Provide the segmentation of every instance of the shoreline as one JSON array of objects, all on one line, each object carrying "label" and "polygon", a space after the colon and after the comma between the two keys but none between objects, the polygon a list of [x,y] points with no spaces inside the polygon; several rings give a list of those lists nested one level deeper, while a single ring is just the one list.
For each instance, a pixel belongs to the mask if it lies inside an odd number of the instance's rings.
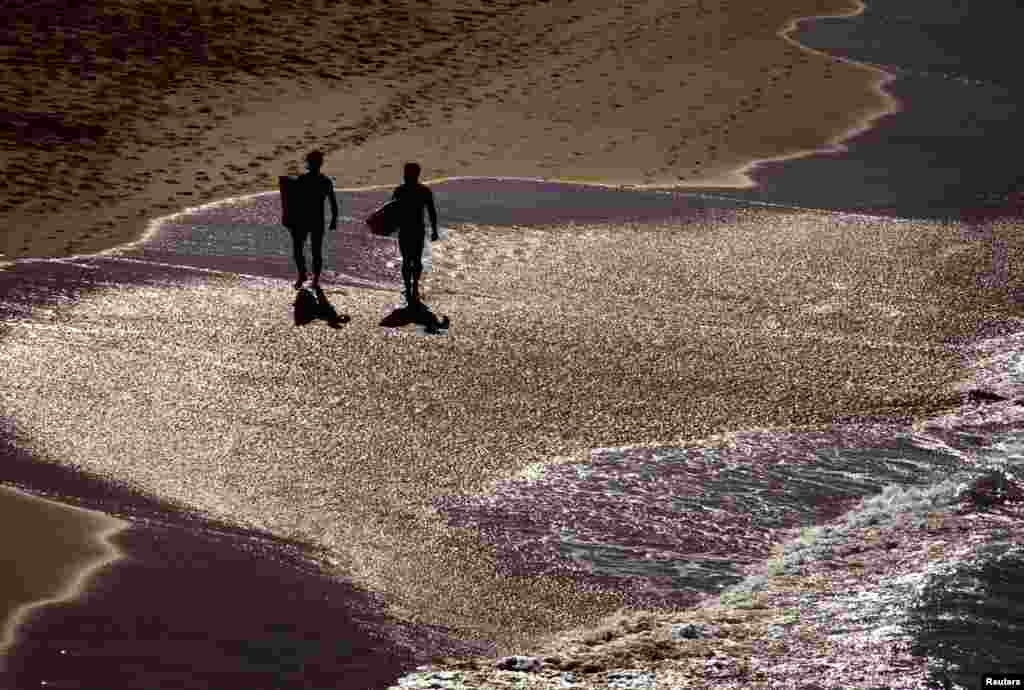
[{"label": "shoreline", "polygon": [[[407,348],[438,347],[444,349],[461,344],[461,358],[471,354],[472,344],[488,349],[501,342],[518,342],[516,357],[526,355],[524,343],[532,343],[535,348],[553,337],[560,338],[554,329],[556,320],[569,320],[574,325],[566,326],[578,336],[582,327],[589,332],[601,326],[601,310],[591,313],[595,304],[605,304],[609,295],[598,296],[596,302],[589,298],[581,311],[574,306],[561,316],[545,314],[536,308],[527,308],[548,290],[571,283],[565,279],[553,280],[551,277],[564,270],[556,256],[582,256],[577,244],[584,237],[589,248],[586,259],[595,261],[596,276],[614,270],[620,282],[623,278],[631,279],[615,288],[618,283],[609,282],[605,290],[611,290],[625,304],[647,305],[642,311],[647,314],[672,314],[671,322],[692,324],[696,319],[694,315],[681,312],[678,302],[647,294],[654,284],[664,280],[679,280],[678,265],[709,271],[709,275],[729,276],[727,284],[714,290],[702,290],[691,297],[699,303],[703,299],[716,306],[713,321],[705,325],[713,327],[694,330],[691,326],[686,340],[702,346],[688,350],[694,362],[688,366],[697,368],[686,375],[676,372],[677,383],[698,386],[705,377],[714,388],[738,375],[737,384],[723,388],[720,392],[729,394],[733,404],[715,404],[716,420],[689,419],[693,411],[688,409],[697,403],[666,416],[677,405],[669,402],[683,394],[677,390],[666,389],[664,400],[656,395],[658,412],[616,412],[618,420],[611,428],[587,420],[588,439],[592,435],[596,443],[586,440],[589,448],[608,447],[628,438],[635,444],[637,439],[659,438],[662,442],[672,441],[673,437],[703,438],[704,436],[686,434],[683,429],[701,423],[718,430],[763,427],[752,420],[763,416],[767,420],[774,412],[760,408],[770,404],[759,400],[750,390],[761,390],[764,385],[782,395],[787,410],[795,402],[792,418],[778,423],[790,428],[797,424],[798,417],[815,421],[815,425],[828,423],[830,411],[848,410],[852,399],[832,400],[836,395],[845,395],[843,382],[851,378],[850,369],[856,362],[849,360],[851,353],[857,353],[857,366],[867,366],[868,375],[851,375],[854,382],[881,376],[887,382],[895,375],[886,368],[885,361],[894,366],[912,366],[906,371],[909,380],[891,381],[890,391],[895,396],[891,401],[869,387],[860,393],[871,398],[872,403],[855,396],[860,411],[885,415],[908,413],[908,410],[923,409],[922,404],[933,411],[960,398],[932,398],[925,394],[932,390],[921,375],[930,380],[941,373],[936,371],[935,352],[941,349],[934,338],[919,329],[949,328],[946,318],[939,312],[919,323],[896,326],[891,330],[884,327],[885,313],[879,311],[876,326],[868,326],[867,338],[841,340],[842,333],[828,331],[832,322],[841,329],[853,329],[854,335],[865,333],[842,317],[842,312],[823,317],[829,322],[815,321],[813,316],[809,322],[785,306],[785,302],[806,307],[818,306],[852,310],[857,304],[844,305],[848,297],[823,287],[828,282],[815,277],[814,270],[826,270],[833,260],[849,261],[855,255],[869,263],[871,271],[858,271],[856,265],[846,266],[841,272],[859,280],[873,276],[881,291],[877,296],[859,288],[856,303],[863,298],[879,304],[874,306],[888,305],[885,310],[899,308],[892,300],[910,299],[906,306],[917,304],[909,296],[890,294],[885,287],[901,266],[916,265],[926,259],[929,262],[942,261],[930,250],[926,235],[935,232],[935,239],[942,240],[941,228],[914,224],[911,233],[906,238],[888,228],[881,219],[866,224],[867,220],[833,215],[828,223],[822,224],[820,214],[745,209],[735,203],[726,209],[712,203],[700,208],[691,199],[681,200],[671,194],[601,189],[581,185],[570,190],[563,185],[545,185],[536,181],[513,183],[494,180],[489,185],[476,179],[439,185],[439,191],[456,212],[453,216],[465,219],[468,224],[497,224],[488,228],[488,249],[497,253],[489,257],[495,268],[505,265],[509,261],[540,267],[538,277],[501,270],[497,274],[515,277],[514,292],[508,295],[512,305],[526,299],[523,309],[495,320],[493,301],[483,304],[472,296],[484,291],[481,286],[473,286],[473,269],[477,262],[465,254],[473,251],[476,246],[471,230],[456,234],[436,247],[437,253],[434,258],[438,273],[430,277],[429,290],[437,289],[446,308],[456,309],[460,316],[457,332],[465,334],[466,340],[435,340],[435,346],[425,342],[373,337],[375,318],[388,296],[383,295],[349,294],[336,299],[342,308],[356,316],[348,328],[345,347],[332,349],[332,369],[358,373],[366,368],[356,363],[365,360],[359,352],[368,355],[378,347],[397,347],[405,351]],[[80,370],[71,360],[89,353],[88,334],[114,326],[126,309],[133,313],[132,330],[137,332],[139,328],[161,334],[156,341],[144,338],[146,342],[173,342],[173,347],[144,358],[140,365],[151,359],[158,360],[160,372],[175,367],[183,356],[189,360],[193,354],[210,349],[191,341],[210,329],[192,327],[176,333],[165,329],[177,329],[181,327],[175,316],[183,305],[169,304],[169,311],[160,305],[169,294],[158,287],[170,280],[174,284],[176,274],[172,266],[179,266],[178,274],[191,270],[189,263],[193,246],[208,246],[213,260],[222,253],[217,246],[233,246],[235,241],[229,231],[230,227],[222,224],[235,221],[230,210],[209,209],[207,212],[197,212],[194,218],[183,218],[162,239],[163,246],[151,248],[162,255],[168,267],[150,283],[136,282],[136,272],[131,266],[118,266],[135,260],[129,251],[126,256],[84,261],[80,267],[53,260],[46,276],[40,275],[36,265],[18,262],[6,278],[10,285],[19,285],[37,298],[58,284],[67,298],[67,290],[84,277],[88,284],[101,283],[137,287],[106,294],[97,293],[66,312],[58,307],[56,317],[81,320],[74,332],[84,334],[86,341],[64,342],[64,339],[50,340],[45,356],[56,364],[48,383],[58,385],[63,378],[58,371],[70,366],[69,371]],[[192,318],[213,318],[216,332],[231,333],[237,326],[246,329],[256,326],[276,334],[267,343],[280,342],[283,346],[295,339],[312,339],[310,345],[325,336],[319,330],[295,331],[290,324],[280,323],[280,301],[288,282],[283,276],[272,274],[271,281],[282,280],[280,291],[272,284],[256,290],[244,281],[237,283],[228,276],[201,283],[215,282],[216,290],[203,290],[200,285],[188,285],[183,293]],[[790,351],[790,355],[779,357],[776,364],[785,367],[785,371],[761,375],[758,369],[747,371],[747,366],[738,366],[731,374],[724,372],[725,378],[696,373],[705,369],[699,363],[721,360],[715,357],[723,333],[731,334],[725,340],[750,340],[756,352],[770,345],[770,352]],[[789,256],[802,256],[812,240],[820,255],[824,247],[829,247],[827,254],[821,256],[824,266],[812,264],[805,267],[807,274],[798,282],[806,288],[812,288],[811,294],[794,294],[791,298],[785,294],[787,285],[777,285],[785,291],[773,299],[767,283],[759,282],[756,275],[746,275],[751,269],[767,278],[777,273],[769,266],[760,262],[769,258],[764,249],[776,248],[778,255],[773,259],[787,265]],[[648,286],[639,276],[631,277],[615,270],[605,259],[624,251],[632,256],[634,251],[640,263],[651,267],[645,274],[653,282]],[[458,367],[446,372],[435,371],[444,362],[431,358],[434,364],[418,375],[437,377],[436,384],[452,385],[459,391],[472,390],[473,384],[462,380],[464,367]],[[248,204],[241,204],[240,217],[247,223],[263,223],[262,219],[275,217],[273,199],[250,198]],[[555,229],[542,230],[538,228],[499,228],[503,217],[521,218],[542,224],[546,220],[572,224],[575,230],[561,233]],[[63,433],[56,424],[46,429],[32,429],[32,434],[50,448],[67,448],[70,438],[83,438],[91,432],[79,433],[69,428],[66,436],[45,440],[49,433]],[[672,325],[661,322],[661,318],[630,320],[628,308],[617,316],[621,328],[625,319],[632,324],[634,320],[638,329],[626,328],[627,333],[646,333],[650,329],[663,331]],[[379,542],[383,551],[395,548],[408,555],[411,562],[425,557],[429,561],[432,555],[399,545],[401,532],[390,532]],[[254,256],[269,257],[274,252],[287,264],[287,247],[278,243],[244,249]],[[87,409],[48,414],[72,428],[91,414]],[[588,380],[594,381],[596,371],[603,372],[602,376],[622,366],[611,361],[598,362],[599,366],[589,367]],[[598,337],[592,333],[595,355],[609,353],[607,339],[615,332],[603,330],[605,336]],[[813,362],[819,374],[811,377],[801,386],[787,372],[807,378],[809,374],[799,374],[807,368],[798,365]],[[874,253],[881,250],[874,246],[877,242],[893,242],[894,245],[880,254],[893,264],[890,268],[880,265]],[[403,390],[405,387],[400,378],[413,375],[413,372],[403,372],[401,368],[384,375],[385,381],[397,377],[393,384]],[[507,358],[507,354],[495,352],[470,357],[469,368],[477,366],[475,362],[494,362],[496,353]],[[362,582],[383,576],[386,580],[395,569],[364,572]],[[15,337],[12,363],[24,359],[17,354],[28,344],[23,338]],[[56,390],[40,398],[40,401],[73,401],[66,395]],[[660,433],[653,417],[664,416],[667,425],[678,430],[670,433]],[[677,222],[681,218],[697,232],[688,232],[680,227],[662,227],[662,221]],[[189,472],[166,471],[171,484],[166,487],[177,491],[180,487],[173,481],[173,476],[194,476]],[[179,259],[173,252],[179,232],[187,241]],[[752,284],[759,284],[759,293],[767,301],[742,299],[743,295],[753,294]],[[494,203],[490,211],[476,207],[481,193]],[[141,373],[130,380],[147,383],[147,387],[155,381],[152,375]],[[929,304],[937,299],[927,285],[918,285],[922,297],[929,296]],[[718,265],[701,266],[696,257],[717,257]],[[784,338],[787,319],[796,319],[791,325],[795,338]],[[221,343],[246,343],[246,337],[227,336]],[[208,374],[220,371],[220,375],[234,376],[232,367],[221,369],[214,366]],[[377,589],[389,594],[392,587],[402,588],[403,582],[393,582]],[[131,407],[108,410],[113,416],[129,415]],[[783,395],[780,380],[795,388],[794,395]],[[835,342],[853,346],[845,349],[845,355],[835,353]],[[384,568],[384,564],[367,558],[367,569]],[[30,414],[31,405],[17,417],[31,421],[36,415]],[[883,364],[874,365],[862,360],[861,354],[872,359],[883,358]],[[237,305],[245,304],[244,325],[235,322],[244,315],[238,313]],[[748,412],[732,412],[733,404],[740,405],[742,408],[759,408]],[[711,286],[704,278],[689,281],[694,286]],[[688,307],[699,315],[707,311],[698,303]],[[371,193],[360,195],[362,205],[377,197]],[[625,223],[633,232],[616,233],[615,228]],[[135,471],[131,463],[122,468],[127,478]],[[227,355],[228,362],[237,356],[252,356],[244,351]],[[256,513],[247,518],[240,513],[239,520],[263,520]],[[160,481],[160,476],[147,473],[143,477],[148,481]],[[653,372],[666,370],[663,365],[643,367]],[[752,242],[756,238],[765,244],[759,253]],[[585,410],[577,410],[582,423],[590,416]],[[612,410],[604,409],[598,416],[606,421]],[[489,441],[488,453],[497,453],[500,449]],[[750,322],[752,317],[765,321],[762,328]],[[675,259],[666,258],[666,252],[684,253]],[[331,410],[324,410],[326,425],[335,425],[329,420]],[[345,472],[345,465],[332,467],[332,473]],[[172,399],[191,400],[195,395],[172,396]],[[99,353],[89,359],[91,366],[97,366]],[[373,361],[388,362],[392,358],[373,356]],[[108,459],[93,457],[90,462],[104,464]],[[573,295],[563,295],[551,303],[558,304]],[[224,409],[229,422],[235,406]],[[904,259],[889,254],[911,251]],[[487,428],[505,428],[504,423],[488,424]],[[538,206],[525,215],[520,207]],[[153,267],[144,267],[140,275],[146,277]],[[642,218],[626,222],[629,217],[639,212]],[[516,254],[514,250],[532,248],[527,254]],[[50,288],[35,291],[34,286],[50,284]],[[922,317],[908,308],[908,315],[916,319]],[[723,249],[731,253],[734,261],[727,261]],[[705,226],[722,232],[700,232]],[[918,242],[923,242],[924,255],[918,253]],[[454,274],[469,271],[465,278],[456,278]],[[332,347],[326,339],[317,348]],[[973,284],[973,276],[958,277]],[[104,379],[101,375],[95,381],[102,388]],[[830,277],[841,282],[846,280],[837,274]],[[221,419],[220,413],[209,415],[209,419]],[[158,487],[151,489],[156,495],[164,495]],[[573,223],[573,217],[586,219],[582,223]],[[570,401],[575,409],[582,403],[578,400]],[[622,200],[633,198],[634,208]],[[204,492],[221,490],[218,487],[207,487]],[[262,515],[273,515],[273,510],[260,511]],[[545,207],[557,199],[558,207]],[[208,243],[214,237],[224,244]],[[933,275],[923,267],[921,275]],[[140,249],[143,259],[151,255]],[[270,355],[270,349],[264,348],[263,356]],[[113,467],[109,476],[119,476]],[[724,269],[741,272],[735,276]],[[352,535],[354,537],[367,538],[367,534]],[[376,443],[373,439],[365,440],[371,446]],[[708,246],[691,244],[698,240]],[[634,235],[642,234],[646,239],[638,239]],[[264,238],[263,242],[273,242],[273,238]],[[513,429],[517,421],[509,418]],[[524,332],[533,334],[524,340]],[[313,361],[303,366],[317,366]],[[349,398],[359,391],[349,391]],[[408,463],[410,472],[416,464]],[[817,243],[827,238],[824,246]],[[685,240],[684,245],[672,240]],[[370,338],[360,337],[365,331]],[[957,262],[966,267],[968,261]],[[128,373],[121,367],[122,377]],[[743,256],[736,255],[736,251],[743,251]],[[598,279],[598,286],[607,282]],[[451,287],[451,294],[442,291]],[[525,370],[523,367],[513,367],[514,370]],[[655,378],[651,383],[661,386]],[[717,312],[727,307],[725,314]],[[136,457],[148,457],[144,452]],[[435,563],[439,572],[442,564]],[[777,300],[779,309],[772,306]],[[956,326],[962,330],[967,324]],[[67,348],[67,356],[60,354]],[[583,353],[575,353],[578,360]],[[755,281],[745,286],[744,281]],[[608,396],[597,396],[598,401]],[[188,500],[183,494],[179,500]],[[813,311],[801,310],[810,315]],[[365,291],[352,291],[352,293],[364,293]]]},{"label": "shoreline", "polygon": [[976,51],[972,37],[1004,31],[1015,11],[1003,7],[972,14],[971,30],[950,31],[949,15],[959,16],[956,4],[925,6],[913,0],[877,0],[855,19],[812,22],[798,33],[803,44],[876,67],[894,75],[886,90],[905,107],[888,115],[879,126],[849,139],[840,153],[824,151],[793,162],[767,162],[754,171],[757,187],[718,190],[723,196],[739,201],[762,203],[780,199],[813,199],[816,207],[825,211],[849,212],[888,217],[962,221],[973,225],[1012,222],[1024,216],[1024,191],[1018,173],[1020,151],[1012,125],[1024,115],[1023,83]]},{"label": "shoreline", "polygon": [[[0,486],[0,512],[11,513],[10,494],[36,511],[41,506],[64,519],[74,517],[64,530],[101,534],[110,556],[94,558],[90,565],[65,574],[68,583],[58,595],[38,598],[18,609],[6,623],[0,658],[0,684],[19,688],[66,682],[73,688],[89,682],[107,687],[137,687],[138,670],[128,666],[118,671],[110,666],[105,649],[114,648],[136,660],[146,660],[147,679],[163,686],[191,680],[175,672],[173,660],[185,667],[224,668],[217,688],[249,690],[267,669],[257,658],[247,659],[245,644],[294,654],[293,660],[307,659],[324,674],[325,683],[342,677],[367,688],[385,688],[400,672],[441,657],[488,654],[492,647],[483,642],[453,637],[442,627],[398,621],[385,611],[379,597],[340,577],[315,547],[263,532],[213,520],[183,506],[144,493],[112,479],[39,459],[14,443],[18,435],[7,426],[0,428],[0,457],[4,457],[4,484]],[[69,542],[62,540],[51,543],[64,556]],[[223,643],[215,649],[200,641],[210,636]],[[295,631],[275,630],[285,622],[295,623]],[[320,648],[336,644],[337,656]],[[286,593],[304,592],[298,599]]]},{"label": "shoreline", "polygon": [[[470,100],[464,103],[458,97],[451,117],[458,117],[471,134],[464,146],[476,152],[459,159],[458,150],[452,149],[447,116],[437,119],[433,115],[414,115],[412,129],[390,122],[404,107],[396,104],[409,95],[395,95],[375,84],[373,77],[357,70],[351,72],[351,81],[336,91],[336,82],[326,78],[294,94],[295,88],[285,88],[277,93],[279,104],[290,98],[289,117],[300,119],[314,117],[300,143],[261,141],[245,137],[246,132],[266,131],[268,125],[287,134],[290,130],[277,126],[273,117],[279,117],[258,102],[274,103],[266,84],[253,87],[243,102],[234,102],[226,95],[211,113],[219,124],[193,125],[201,120],[182,119],[186,113],[175,114],[173,110],[147,125],[153,134],[178,141],[178,146],[198,146],[224,136],[237,142],[227,147],[204,144],[205,155],[197,151],[191,155],[191,164],[183,160],[160,163],[161,157],[173,157],[171,152],[139,139],[140,144],[151,152],[141,156],[125,151],[126,143],[111,148],[100,140],[79,148],[74,165],[90,176],[80,184],[71,180],[67,183],[81,187],[75,194],[58,193],[51,198],[64,200],[40,202],[51,207],[86,205],[75,209],[74,228],[64,220],[66,214],[39,216],[32,212],[23,217],[27,222],[31,218],[33,233],[19,231],[18,208],[24,193],[12,187],[7,214],[0,208],[0,221],[6,221],[10,231],[0,247],[0,261],[11,261],[20,257],[48,257],[80,256],[108,251],[123,244],[134,244],[144,235],[150,220],[164,211],[175,213],[183,208],[196,206],[191,201],[213,196],[215,200],[258,193],[253,187],[271,188],[277,175],[296,171],[303,153],[312,145],[325,149],[329,158],[325,173],[341,171],[337,178],[356,182],[340,185],[349,188],[365,187],[366,183],[392,175],[399,181],[401,161],[409,150],[419,150],[417,155],[424,162],[425,177],[444,180],[450,176],[487,177],[499,171],[487,169],[500,165],[518,168],[510,177],[523,176],[521,172],[547,181],[593,182],[606,179],[614,185],[619,174],[613,171],[632,167],[624,182],[639,187],[681,187],[674,175],[671,181],[659,173],[661,179],[645,182],[645,164],[638,151],[623,158],[623,153],[612,152],[601,153],[595,148],[592,161],[580,164],[571,161],[581,158],[569,150],[576,147],[601,147],[603,144],[597,139],[590,143],[574,140],[570,130],[585,126],[583,119],[565,129],[573,118],[606,117],[595,113],[610,113],[613,120],[619,117],[619,104],[596,105],[597,112],[576,114],[562,106],[543,106],[550,110],[549,118],[516,120],[517,124],[505,123],[501,130],[521,132],[524,136],[514,145],[515,154],[502,156],[501,163],[481,152],[488,147],[508,148],[513,145],[500,143],[504,134],[486,131],[486,122],[496,117],[488,108],[497,108],[506,100],[502,92],[489,94],[484,86],[475,86],[478,76],[467,73],[449,61],[461,50],[466,60],[483,59],[475,52],[477,39],[485,45],[494,39],[495,24],[485,14],[473,19],[476,32],[457,41],[465,46],[456,50],[452,58],[441,57],[438,70],[453,70],[451,78],[464,81]],[[622,81],[623,94],[634,94],[630,121],[635,121],[634,141],[630,148],[636,148],[638,142],[657,141],[659,148],[684,146],[671,159],[684,154],[688,147],[705,146],[710,157],[701,166],[716,166],[715,160],[747,155],[746,162],[729,164],[728,177],[737,182],[752,166],[778,158],[772,155],[744,154],[743,146],[764,147],[764,137],[744,142],[726,142],[733,122],[755,117],[757,123],[747,123],[745,127],[763,126],[770,130],[779,127],[779,116],[789,121],[787,124],[807,118],[807,131],[818,131],[823,125],[809,115],[800,115],[801,94],[813,83],[812,90],[835,89],[834,99],[847,103],[852,98],[870,113],[867,122],[833,123],[828,135],[794,148],[795,142],[783,137],[774,146],[785,150],[782,158],[797,157],[825,148],[870,124],[878,114],[895,106],[876,85],[884,80],[875,69],[830,57],[822,80],[811,67],[826,60],[826,55],[801,46],[788,35],[804,21],[813,21],[821,17],[854,16],[863,10],[862,2],[835,1],[836,11],[831,14],[802,14],[798,9],[784,20],[779,19],[769,41],[763,22],[775,20],[740,18],[727,13],[696,11],[696,15],[690,18],[682,9],[660,18],[658,22],[644,25],[644,31],[654,32],[650,39],[656,42],[643,48],[666,53],[666,60],[683,70],[689,64],[691,76],[686,83],[697,89],[705,80],[717,80],[715,69],[725,69],[726,80],[736,80],[729,70],[754,68],[741,66],[758,59],[756,51],[773,49],[780,57],[778,72],[769,82],[766,73],[757,78],[765,81],[763,94],[782,91],[775,84],[787,84],[791,95],[795,94],[792,106],[773,95],[764,95],[763,107],[786,115],[758,114],[762,96],[754,95],[748,110],[734,112],[703,99],[715,91],[716,86],[697,103],[710,114],[681,120],[683,126],[688,120],[699,123],[702,118],[707,123],[692,125],[703,130],[683,135],[682,144],[665,138],[675,136],[661,121],[666,117],[660,104],[670,91],[659,87],[659,92],[647,94],[646,87],[624,79],[628,76],[620,67],[609,65],[607,79]],[[545,71],[555,71],[554,81],[569,81],[569,74],[578,73],[575,83],[596,79],[607,80],[599,75],[600,68],[573,61],[558,49],[563,40],[539,39],[543,45],[552,40],[550,63],[546,65],[542,55],[530,63],[500,64],[500,60],[486,73],[497,85],[515,75],[533,89],[552,79]],[[641,49],[630,41],[623,46],[596,41],[601,34],[598,27],[615,34],[629,25],[627,18],[618,15],[615,3],[593,8],[594,16],[583,18],[575,15],[550,17],[551,26],[540,35],[569,31],[579,43],[578,51],[595,50],[602,54],[624,50],[631,53]],[[732,63],[721,68],[708,61],[697,67],[707,51],[718,54],[719,47],[689,48],[689,57],[676,56],[668,26],[674,23],[690,28],[684,30],[712,30],[721,22],[740,22],[738,29],[752,31],[751,37],[737,37],[724,52],[730,55],[739,50]],[[19,185],[38,178],[32,184],[36,189],[45,189],[47,182],[33,169],[41,166],[44,171],[51,154],[40,150],[35,165],[25,156],[31,149],[9,149],[8,171]],[[331,116],[316,115],[322,108],[334,108],[344,120],[356,106],[355,96],[347,94],[368,93],[370,100],[362,103],[362,112],[378,109],[383,113],[375,120],[370,114],[339,128],[333,126]],[[237,153],[253,161],[248,168],[265,181],[254,180],[240,184],[231,180],[244,175],[241,168],[225,161]],[[711,185],[723,173],[704,170],[683,176],[701,181],[696,189]],[[226,165],[225,182],[217,185],[213,179],[218,169],[203,166],[204,160],[213,161],[219,159]],[[203,101],[202,88],[170,97],[168,102]],[[533,27],[539,16],[531,9],[505,21],[522,22],[524,27]],[[328,85],[328,98],[323,105],[313,105],[308,90]],[[11,120],[18,136],[32,132],[31,120]],[[625,136],[613,128],[608,130],[606,144],[621,151],[615,142]],[[435,97],[409,86],[418,101],[431,102]],[[566,131],[557,147],[549,141],[558,129]],[[250,79],[242,72],[231,77],[241,85]],[[411,147],[407,143],[418,137],[431,143]],[[546,161],[541,152],[562,151],[557,157]],[[24,251],[15,245],[17,241],[40,248]],[[727,100],[739,96],[729,95],[734,88],[724,86]],[[805,0],[793,0],[792,8],[800,8]],[[774,9],[763,16],[782,16]],[[277,41],[275,34],[265,36],[266,41]],[[675,97],[690,100],[685,91]],[[138,131],[131,135],[132,140],[142,136]],[[840,119],[850,116],[849,106]],[[29,122],[27,131],[18,122]],[[239,111],[230,118],[225,111]],[[131,174],[133,182],[118,170]],[[192,125],[198,134],[188,134]],[[553,165],[565,167],[564,171],[552,168]],[[550,92],[557,103],[557,91]],[[105,166],[102,170],[95,166],[101,162]],[[317,127],[328,127],[319,134]],[[51,224],[49,232],[40,230]],[[755,51],[749,56],[741,51]],[[580,92],[581,97],[593,91]],[[358,86],[366,80],[366,88]],[[132,132],[132,125],[123,125]],[[743,41],[751,40],[749,48]]]},{"label": "shoreline", "polygon": [[877,127],[879,121],[903,110],[903,104],[886,88],[899,78],[880,66],[814,48],[799,41],[795,36],[806,25],[828,19],[842,20],[860,16],[866,11],[864,0],[852,0],[858,5],[848,13],[810,15],[794,18],[778,32],[779,36],[802,51],[858,68],[876,72],[876,81],[869,85],[882,103],[876,111],[863,116],[861,121],[838,133],[816,147],[777,156],[757,159],[726,174],[722,178],[704,180],[671,189],[684,192],[711,188],[718,189],[724,188],[742,190],[758,187],[757,173],[758,169],[814,156],[847,152],[847,142]]},{"label": "shoreline", "polygon": [[0,484],[0,512],[9,529],[17,524],[16,544],[7,544],[8,552],[18,552],[18,566],[13,574],[3,573],[4,583],[0,585],[0,670],[4,665],[4,657],[12,645],[17,643],[18,628],[41,608],[74,600],[86,590],[97,572],[121,559],[124,555],[113,542],[117,535],[129,527],[129,523],[97,511],[80,508]]}]

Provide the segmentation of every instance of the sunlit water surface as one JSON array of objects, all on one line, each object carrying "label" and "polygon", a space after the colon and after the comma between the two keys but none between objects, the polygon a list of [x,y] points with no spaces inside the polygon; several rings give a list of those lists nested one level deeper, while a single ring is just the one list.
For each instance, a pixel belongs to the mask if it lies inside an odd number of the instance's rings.
[{"label": "sunlit water surface", "polygon": [[[0,404],[30,451],[220,520],[321,547],[336,573],[385,594],[398,613],[500,637],[512,616],[528,634],[578,622],[564,610],[601,611],[609,591],[648,606],[683,606],[740,579],[739,566],[764,559],[779,531],[828,519],[888,484],[926,484],[983,461],[1017,461],[1024,445],[1016,406],[1001,402],[981,424],[960,404],[956,385],[1018,397],[1024,373],[1008,311],[993,306],[989,319],[1004,321],[1002,334],[954,341],[927,334],[949,320],[973,318],[934,293],[930,269],[906,265],[898,285],[859,266],[843,267],[842,242],[878,241],[899,251],[905,236],[934,235],[938,265],[982,247],[977,290],[1007,289],[999,238],[944,224],[751,209],[692,197],[525,182],[465,181],[437,184],[444,238],[427,258],[426,301],[452,318],[453,328],[435,336],[377,325],[400,301],[395,243],[365,234],[360,221],[387,192],[343,194],[341,229],[327,239],[326,296],[351,321],[338,329],[293,323],[292,271],[276,193],[221,203],[171,217],[148,242],[106,256],[20,263],[6,271],[4,339],[0,341]],[[934,410],[932,422],[889,421],[903,403]],[[852,405],[863,415],[854,422],[827,423]],[[525,603],[534,593],[540,600],[566,600],[546,611]],[[713,250],[716,269],[694,259]]]}]

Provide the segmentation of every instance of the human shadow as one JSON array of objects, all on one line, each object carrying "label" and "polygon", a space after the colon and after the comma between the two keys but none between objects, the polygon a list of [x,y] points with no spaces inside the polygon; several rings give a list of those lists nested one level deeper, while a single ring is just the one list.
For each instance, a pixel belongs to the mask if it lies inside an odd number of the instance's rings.
[{"label": "human shadow", "polygon": [[397,308],[387,315],[379,324],[383,327],[395,328],[411,324],[421,325],[427,333],[437,334],[443,331],[447,331],[450,325],[450,320],[446,315],[439,319],[426,304],[421,304]]},{"label": "human shadow", "polygon": [[294,303],[294,321],[296,326],[304,326],[316,320],[324,320],[331,328],[340,328],[341,325],[350,321],[350,317],[346,314],[339,314],[320,287],[310,289],[306,288],[298,289]]}]

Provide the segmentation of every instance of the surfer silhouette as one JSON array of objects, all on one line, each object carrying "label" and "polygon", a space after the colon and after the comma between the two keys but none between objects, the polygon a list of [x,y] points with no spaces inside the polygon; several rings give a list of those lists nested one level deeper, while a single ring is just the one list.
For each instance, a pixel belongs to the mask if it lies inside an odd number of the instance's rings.
[{"label": "surfer silhouette", "polygon": [[304,248],[306,237],[310,236],[313,274],[312,285],[317,288],[322,268],[322,249],[324,233],[324,203],[325,197],[331,206],[330,230],[337,230],[338,208],[332,180],[320,172],[324,158],[323,153],[319,151],[312,151],[306,157],[307,172],[296,179],[294,187],[293,209],[290,213],[289,229],[293,240],[293,254],[298,274],[294,288],[301,289],[307,278]]},{"label": "surfer silhouette", "polygon": [[424,246],[425,226],[423,212],[425,207],[429,215],[432,228],[431,241],[438,241],[437,212],[432,191],[418,181],[421,169],[418,163],[406,163],[404,167],[404,183],[395,189],[392,197],[399,202],[398,238],[402,261],[401,270],[408,308],[422,308],[419,298],[419,281],[422,270],[422,254]]}]

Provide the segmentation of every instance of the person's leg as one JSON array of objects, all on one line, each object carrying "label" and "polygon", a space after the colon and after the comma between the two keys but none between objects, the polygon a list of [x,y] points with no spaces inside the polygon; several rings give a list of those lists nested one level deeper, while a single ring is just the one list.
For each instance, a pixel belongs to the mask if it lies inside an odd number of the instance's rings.
[{"label": "person's leg", "polygon": [[418,306],[419,302],[419,279],[422,268],[423,235],[424,231],[422,228],[414,228],[407,232],[401,232],[399,236],[399,244],[403,259],[402,268],[403,283],[405,284],[407,303],[410,307]]},{"label": "person's leg", "polygon": [[292,229],[291,232],[293,243],[293,257],[298,273],[298,278],[295,284],[296,289],[301,288],[306,279],[306,267],[304,253],[304,249],[305,239],[307,232],[301,229]]},{"label": "person's leg", "polygon": [[412,272],[406,261],[403,260],[402,268],[401,270],[405,297],[406,299],[406,307],[412,307],[414,304],[412,288]]},{"label": "person's leg", "polygon": [[410,235],[404,228],[400,228],[398,236],[398,242],[402,260],[401,271],[407,306],[412,307],[415,303],[413,296],[412,275],[413,277],[412,264],[412,248],[410,240]]},{"label": "person's leg", "polygon": [[412,275],[411,280],[411,285],[414,304],[419,305],[421,304],[419,291],[419,283],[422,270],[422,264],[420,255],[416,254],[412,262],[411,271]]},{"label": "person's leg", "polygon": [[322,248],[324,236],[324,232],[322,228],[318,230],[314,229],[311,234],[312,267],[313,269],[313,285],[318,286],[323,263],[322,256]]},{"label": "person's leg", "polygon": [[412,278],[414,301],[420,305],[420,293],[419,291],[420,279],[423,268],[422,261],[422,257],[424,246],[424,234],[425,230],[421,229],[417,234],[415,244],[412,255],[412,266],[413,274]]}]

